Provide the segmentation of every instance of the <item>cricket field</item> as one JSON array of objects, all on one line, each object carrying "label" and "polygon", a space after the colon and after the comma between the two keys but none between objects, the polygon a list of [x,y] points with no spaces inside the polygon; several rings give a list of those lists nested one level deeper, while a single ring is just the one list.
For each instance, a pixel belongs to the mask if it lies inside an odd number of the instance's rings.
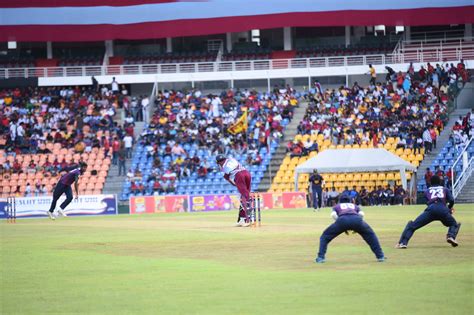
[{"label": "cricket field", "polygon": [[15,224],[0,223],[0,314],[222,314],[474,314],[474,205],[456,205],[455,218],[462,223],[458,239],[460,246],[454,249],[445,241],[447,229],[438,221],[416,232],[406,251],[394,248],[407,221],[415,218],[425,207],[418,206],[364,207],[365,219],[377,233],[388,261],[379,263],[359,235],[341,235],[330,244],[325,264],[314,264],[320,234],[332,221],[329,207],[315,213],[310,209],[262,211],[263,222],[260,228],[233,227],[237,214],[233,212],[182,213],[145,215],[60,218],[53,222],[47,219],[21,219]]}]

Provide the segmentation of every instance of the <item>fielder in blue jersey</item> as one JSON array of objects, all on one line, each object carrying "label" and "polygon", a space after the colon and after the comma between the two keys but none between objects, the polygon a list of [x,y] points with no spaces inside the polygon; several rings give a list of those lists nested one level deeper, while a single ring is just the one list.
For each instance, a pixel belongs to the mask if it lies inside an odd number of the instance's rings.
[{"label": "fielder in blue jersey", "polygon": [[320,243],[318,255],[316,259],[316,263],[324,263],[328,244],[339,235],[344,232],[346,233],[351,230],[361,235],[362,237],[370,247],[379,262],[385,261],[385,257],[377,237],[375,233],[372,229],[363,219],[364,214],[361,210],[359,206],[351,202],[350,197],[344,194],[339,198],[339,204],[333,207],[333,211],[331,215],[336,221],[336,222],[329,226],[323,233],[320,238]]},{"label": "fielder in blue jersey", "polygon": [[80,175],[84,174],[87,168],[87,164],[82,162],[78,167],[61,176],[61,177],[54,189],[53,195],[53,199],[49,210],[48,215],[50,219],[55,220],[56,215],[54,213],[58,199],[60,198],[62,194],[66,194],[66,198],[57,210],[58,213],[63,216],[67,216],[64,210],[69,204],[73,199],[73,195],[71,186],[74,182],[74,186],[76,194],[76,199],[78,196],[78,180]]},{"label": "fielder in blue jersey", "polygon": [[454,247],[458,246],[456,239],[461,223],[456,222],[452,214],[453,212],[454,199],[450,191],[441,185],[441,179],[436,175],[431,178],[431,186],[425,191],[425,195],[427,202],[427,207],[424,212],[419,215],[414,221],[409,221],[404,230],[396,247],[402,249],[407,248],[408,243],[415,231],[428,224],[434,221],[441,221],[443,225],[449,227],[446,241]]}]

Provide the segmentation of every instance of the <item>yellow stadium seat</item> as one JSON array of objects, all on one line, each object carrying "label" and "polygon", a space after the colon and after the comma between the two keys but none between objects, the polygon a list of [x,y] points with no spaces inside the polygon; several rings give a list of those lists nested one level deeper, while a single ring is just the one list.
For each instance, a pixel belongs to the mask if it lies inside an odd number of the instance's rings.
[{"label": "yellow stadium seat", "polygon": [[394,174],[392,173],[388,173],[386,176],[386,180],[395,180]]},{"label": "yellow stadium seat", "polygon": [[386,174],[384,173],[379,173],[377,177],[378,182],[379,181],[387,179],[386,178]]},{"label": "yellow stadium seat", "polygon": [[364,173],[363,172],[362,177],[361,179],[365,181],[367,181],[371,178],[370,177],[369,173]]}]

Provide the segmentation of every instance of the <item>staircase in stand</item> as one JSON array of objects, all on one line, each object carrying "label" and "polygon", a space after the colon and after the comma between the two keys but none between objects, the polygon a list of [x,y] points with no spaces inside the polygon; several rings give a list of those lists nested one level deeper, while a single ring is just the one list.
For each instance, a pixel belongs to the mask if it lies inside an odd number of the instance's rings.
[{"label": "staircase in stand", "polygon": [[474,177],[472,174],[469,179],[467,181],[461,192],[457,197],[456,199],[456,203],[474,203]]},{"label": "staircase in stand", "polygon": [[284,132],[284,138],[280,142],[278,147],[273,155],[268,167],[258,187],[258,191],[262,192],[266,192],[270,187],[274,177],[279,169],[282,162],[286,155],[286,147],[288,142],[293,140],[297,133],[297,128],[300,122],[303,118],[305,114],[308,104],[307,102],[301,102],[298,107],[294,110],[293,117],[292,121],[288,124]]},{"label": "staircase in stand", "polygon": [[456,120],[462,115],[462,116],[466,115],[469,109],[459,109],[452,112],[449,117],[449,121],[437,139],[437,148],[432,150],[431,154],[425,154],[424,158],[417,171],[417,182],[424,178],[426,172],[426,168],[430,168],[434,160],[436,160],[438,155],[442,150],[448,141],[452,133],[452,129],[454,125]]}]

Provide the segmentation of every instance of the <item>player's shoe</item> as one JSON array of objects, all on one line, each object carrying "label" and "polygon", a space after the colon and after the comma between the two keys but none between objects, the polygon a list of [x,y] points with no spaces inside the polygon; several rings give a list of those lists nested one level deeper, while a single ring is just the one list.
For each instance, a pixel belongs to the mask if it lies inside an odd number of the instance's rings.
[{"label": "player's shoe", "polygon": [[49,211],[47,211],[47,213],[49,217],[51,220],[55,220],[56,218],[56,216],[54,215],[55,214]]},{"label": "player's shoe", "polygon": [[245,218],[241,218],[235,225],[237,227],[244,227],[249,226],[249,223],[246,222]]},{"label": "player's shoe", "polygon": [[402,243],[398,243],[400,244],[397,244],[395,248],[402,249],[407,249],[407,245]]},{"label": "player's shoe", "polygon": [[58,214],[64,217],[67,217],[67,215],[63,209],[59,208],[57,210]]},{"label": "player's shoe", "polygon": [[244,219],[242,223],[241,222],[241,227],[249,227],[251,225],[250,222],[246,222]]},{"label": "player's shoe", "polygon": [[451,244],[452,247],[457,247],[459,245],[455,239],[451,237],[448,237],[447,240],[448,243]]},{"label": "player's shoe", "polygon": [[385,257],[377,258],[378,263],[379,262],[385,262],[387,258],[384,256]]},{"label": "player's shoe", "polygon": [[325,258],[319,257],[317,257],[315,261],[317,263],[325,263]]}]

